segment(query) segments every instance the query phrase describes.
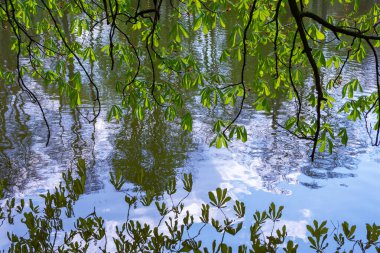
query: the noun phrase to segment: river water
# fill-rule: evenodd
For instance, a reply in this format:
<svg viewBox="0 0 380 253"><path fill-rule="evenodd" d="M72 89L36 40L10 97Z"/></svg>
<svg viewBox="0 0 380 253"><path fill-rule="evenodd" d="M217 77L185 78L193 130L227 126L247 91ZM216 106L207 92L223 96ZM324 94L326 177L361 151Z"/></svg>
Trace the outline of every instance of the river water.
<svg viewBox="0 0 380 253"><path fill-rule="evenodd" d="M193 133L184 133L178 124L164 122L163 113L158 110L146 115L143 123L127 115L119 122L107 122L107 110L111 105L121 103L115 91L114 84L120 74L107 71L109 59L105 56L90 68L94 79L101 84L100 91L103 108L99 118L93 123L89 123L59 95L57 88L47 86L36 80L29 80L29 86L35 91L43 106L52 130L52 135L49 146L45 147L46 133L40 112L25 94L21 93L17 85L0 82L0 177L8 180L11 185L11 194L19 198L30 198L40 201L38 195L54 188L61 181L61 173L74 166L78 158L84 158L88 168L88 179L85 195L80 198L75 208L77 217L87 215L95 206L98 214L106 219L106 226L111 233L116 225L120 225L125 220L127 207L124 201L124 193L116 192L110 181L109 172L121 172L128 182L123 191L142 193L152 190L162 193L169 178L181 178L182 173L192 173L194 180L194 189L185 203L195 214L199 214L202 203L208 202L208 192L218 187L228 188L231 197L245 202L248 212L247 221L255 210L265 210L271 202L286 206L281 224L286 224L289 230L288 235L301 243L307 240L306 225L317 219L330 221L329 226L345 220L358 225L359 235L364 236L364 223L379 222L380 204L379 184L380 172L380 150L370 145L362 122L343 122L348 129L350 139L347 147L337 146L332 154L319 154L313 164L310 160L310 144L295 139L273 122L286 116L289 102L277 101L272 114L258 112L247 103L239 122L246 125L249 137L246 143L232 143L228 149L217 149L208 147L212 137L212 121L221 112L203 109L196 98L187 105L194 115ZM227 31L218 29L210 34L194 33L188 44L208 71L232 72L232 79L237 78L237 65L214 66L225 43ZM344 73L344 81L356 76L369 90L374 82L373 59L369 56L362 64L350 63ZM138 207L135 211L135 217L153 225L157 222L154 208ZM0 250L9 246L5 231L20 231L21 225L10 226L4 225L0 231ZM102 28L91 34L84 35L86 40L96 48L103 43ZM5 66L15 66L15 56L7 50L0 50L0 62ZM315 12L340 13L340 9L326 10L322 1L315 1L311 8ZM8 30L0 30L0 49L9 48L10 40ZM230 243L249 242L248 221L244 230ZM82 101L81 110L92 110L87 93ZM138 181L138 175L144 169L144 181ZM325 47L326 56L333 52L331 48Z"/></svg>

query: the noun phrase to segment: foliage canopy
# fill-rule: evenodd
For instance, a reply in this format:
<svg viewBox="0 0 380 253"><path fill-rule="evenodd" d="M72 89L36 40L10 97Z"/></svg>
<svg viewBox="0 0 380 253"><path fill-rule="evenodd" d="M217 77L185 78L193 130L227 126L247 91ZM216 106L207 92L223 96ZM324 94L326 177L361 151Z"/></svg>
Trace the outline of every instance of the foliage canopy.
<svg viewBox="0 0 380 253"><path fill-rule="evenodd" d="M253 97L253 104L257 110L271 111L272 101L279 97L285 97L294 102L294 107L287 119L276 123L298 138L312 142L311 158L314 159L316 151L332 150L336 139L340 139L342 144L347 145L348 135L345 128L332 123L330 111L335 108L338 112L346 114L349 120L363 120L373 145L380 145L380 102L379 60L376 48L380 46L378 31L380 7L374 2L365 14L360 7L364 1L354 0L325 1L332 5L337 4L347 7L347 13L342 16L321 16L309 11L309 0L247 0L239 1L217 0L142 1L116 0L0 0L0 18L5 29L9 29L14 40L11 48L17 56L16 68L1 66L0 77L10 84L16 82L40 108L48 130L47 144L50 137L49 123L38 97L28 84L30 79L44 80L48 85L56 86L73 107L77 107L89 122L96 120L101 110L100 84L94 79L91 67L98 62L101 55L106 54L110 63L104 68L122 70L122 74L115 86L120 95L120 104L113 105L109 112L109 120L120 118L122 113L129 113L142 120L145 112L161 106L165 111L164 116L168 121L175 121L188 131L192 130L192 115L184 106L186 94L196 94L204 107L227 107L232 113L231 117L216 120L213 129L215 137L211 144L218 148L228 146L228 142L234 138L247 141L246 129L237 122L249 95ZM239 80L232 80L227 73L205 73L203 65L186 46L186 41L196 33L210 34L217 27L231 31L227 45L220 53L220 62L238 62L240 67L231 71L239 72ZM349 61L362 61L370 53L375 59L373 69L376 74L374 86L364 87L356 78L342 84L342 74ZM82 92L91 91L95 110L86 112L80 109ZM100 33L103 39L101 50L93 48L89 40L89 34ZM337 52L327 57L323 48L329 43ZM162 19L169 19L171 27L162 25ZM162 40L164 34L169 34L169 40ZM341 90L340 98L334 95ZM328 72L335 75L324 75Z"/></svg>

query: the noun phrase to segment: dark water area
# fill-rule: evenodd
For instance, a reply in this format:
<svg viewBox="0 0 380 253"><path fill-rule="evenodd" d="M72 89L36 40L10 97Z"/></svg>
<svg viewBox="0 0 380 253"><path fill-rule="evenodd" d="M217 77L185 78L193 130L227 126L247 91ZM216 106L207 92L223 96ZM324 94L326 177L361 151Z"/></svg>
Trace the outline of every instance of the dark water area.
<svg viewBox="0 0 380 253"><path fill-rule="evenodd" d="M226 112L202 108L199 97L190 98L186 105L194 116L193 133L184 132L179 124L166 122L160 109L146 114L142 122L129 115L124 115L120 122L107 122L107 112L113 104L120 104L121 100L115 89L115 82L120 78L122 71L108 72L110 62L107 56L100 56L100 60L90 66L92 77L98 82L103 106L100 116L95 122L89 123L81 114L92 113L92 90L83 91L80 109L72 109L65 99L60 96L58 88L45 85L39 80L30 79L27 84L37 95L45 111L52 130L50 144L46 147L46 131L40 111L20 89L16 84L7 84L0 80L0 177L9 180L11 196L19 198L31 198L41 202L38 195L54 188L61 180L61 173L75 167L79 158L85 159L88 169L88 179L85 195L81 197L75 207L76 216L85 216L97 207L98 214L106 220L106 228L111 234L116 225L122 224L126 216L126 207L123 192L117 192L111 184L109 173L121 173L128 181L123 191L142 193L152 191L162 194L169 179L180 179L184 173L192 173L194 180L194 190L184 203L195 215L200 213L202 203L208 202L208 192L218 187L228 188L231 197L245 202L249 212L246 217L252 217L253 211L266 209L271 202L285 206L284 216L279 226L286 224L289 230L288 235L301 243L307 241L306 225L311 223L314 219L341 222L345 220L358 225L358 231L363 235L366 223L379 222L380 200L378 180L380 176L380 149L371 146L362 122L339 121L335 123L347 127L349 142L347 146L337 145L332 155L319 153L314 163L310 161L310 143L298 140L274 124L286 118L293 103L285 100L273 101L273 113L257 112L250 103L246 104L239 122L246 126L249 140L245 143L233 142L228 149L217 149L209 146L212 136L212 125L214 118ZM206 71L229 73L232 81L238 78L238 72L234 72L239 63L218 64L221 51L226 45L228 31L217 29L209 34L197 33L191 34L186 46L194 52ZM368 90L375 84L374 59L369 55L362 64L350 63L345 70L343 82L356 76ZM103 25L93 32L71 40L81 40L99 50L106 39ZM347 11L345 7L328 9L326 1L312 1L310 10L322 15L338 15ZM137 207L134 217L150 224L157 224L157 214L154 207ZM15 55L7 50L0 50L0 65L12 68L15 64ZM22 225L4 226L0 229L0 250L9 245L6 235L7 230L18 231ZM0 29L0 49L9 48L11 41L8 30ZM248 224L237 236L236 243L249 241ZM323 49L326 56L335 53L332 45ZM374 1L361 1L361 10L365 10ZM144 180L139 180L140 172L144 170ZM338 89L335 94L338 98L342 92ZM265 227L264 232L270 232L271 227ZM74 71L79 66L72 66Z"/></svg>

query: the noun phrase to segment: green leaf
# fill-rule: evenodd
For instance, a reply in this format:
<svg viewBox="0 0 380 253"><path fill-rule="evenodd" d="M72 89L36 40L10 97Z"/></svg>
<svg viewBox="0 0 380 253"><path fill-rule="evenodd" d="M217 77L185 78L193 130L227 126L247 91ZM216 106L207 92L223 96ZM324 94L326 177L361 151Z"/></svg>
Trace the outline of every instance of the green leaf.
<svg viewBox="0 0 380 253"><path fill-rule="evenodd" d="M122 112L121 108L119 106L115 105L114 104L111 108L111 109L108 115L108 122L110 122L114 117L117 121L118 120L121 118Z"/></svg>
<svg viewBox="0 0 380 253"><path fill-rule="evenodd" d="M193 30L196 31L201 27L202 23L202 17L201 16L196 20Z"/></svg>
<svg viewBox="0 0 380 253"><path fill-rule="evenodd" d="M348 137L347 133L346 128L342 128L338 134L338 137L342 138L341 139L342 145L343 143L346 147L347 146L348 138Z"/></svg>
<svg viewBox="0 0 380 253"><path fill-rule="evenodd" d="M182 118L181 127L182 125L183 130L191 132L192 130L193 119L192 118L190 113L186 113Z"/></svg>
<svg viewBox="0 0 380 253"><path fill-rule="evenodd" d="M189 38L189 35L185 28L180 24L178 24L180 30L185 38Z"/></svg>
<svg viewBox="0 0 380 253"><path fill-rule="evenodd" d="M316 36L318 40L324 40L325 39L325 35L318 29L316 27L315 32Z"/></svg>

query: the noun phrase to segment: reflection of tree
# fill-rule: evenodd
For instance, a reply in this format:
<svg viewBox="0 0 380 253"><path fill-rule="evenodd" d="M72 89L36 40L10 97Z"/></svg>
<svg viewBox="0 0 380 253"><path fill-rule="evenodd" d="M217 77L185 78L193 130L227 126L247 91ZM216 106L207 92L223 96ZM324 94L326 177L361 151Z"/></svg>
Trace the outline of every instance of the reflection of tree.
<svg viewBox="0 0 380 253"><path fill-rule="evenodd" d="M169 179L174 178L177 173L177 169L183 167L187 157L186 154L191 143L191 138L187 135L176 125L171 125L163 119L162 114L158 109L146 115L143 122L131 117L125 117L124 122L124 127L117 136L115 142L115 155L112 162L114 170L118 173L122 173L127 180L137 185L143 191L152 191L158 194L163 192ZM144 176L142 181L139 180L142 170Z"/></svg>
<svg viewBox="0 0 380 253"><path fill-rule="evenodd" d="M86 191L96 191L103 186L94 170L95 156L94 152L95 138L95 125L89 126L83 124L84 120L77 110L68 108L67 103L63 97L58 95L58 87L52 85L48 86L44 85L37 77L28 79L28 84L41 91L38 96L42 104L50 104L46 108L52 109L58 100L59 108L58 113L46 115L54 133L48 147L41 145L40 130L41 125L39 112L35 108L27 94L21 92L19 86L15 83L7 83L0 79L0 179L7 179L10 191L15 193L21 190L32 189L43 186L38 183L49 179L51 175L67 169L70 162L74 167L78 158L86 159L89 173ZM14 70L16 57L12 52L5 50L0 50L0 67L9 70ZM8 48L11 43L11 37L8 30L0 28L0 48ZM70 32L69 18L65 12L61 20L62 26L70 41L74 40ZM68 62L68 69L67 78L71 79L75 71L75 66L72 62ZM50 63L53 67L55 62Z"/></svg>
<svg viewBox="0 0 380 253"><path fill-rule="evenodd" d="M10 34L9 33L9 24L8 24L4 22L4 27L3 29L0 25L0 47L2 50L0 50L0 67L2 68L4 67L10 69L14 69L16 65L16 60L13 54L8 51L10 50L3 50L8 48L10 47L8 46L12 43Z"/></svg>
<svg viewBox="0 0 380 253"><path fill-rule="evenodd" d="M82 121L84 120L82 116L79 112L80 109L70 109L72 118L70 121L72 122L71 129L73 139L72 140L70 145L72 149L72 156L67 157L71 162L71 167L76 166L78 159L84 158L87 162L88 170L86 192L90 192L98 190L104 185L100 182L97 174L94 170L95 166L95 156L94 152L95 140L95 121L87 125L88 127L83 127ZM76 39L70 34L69 15L65 12L62 18L62 25L63 29L67 35L68 42L71 44ZM75 67L74 62L68 62L68 80L72 79L75 73ZM90 33L90 44L93 49L94 45L95 38L93 37L93 33ZM94 68L94 64L90 62L90 74L91 78L94 78L93 73ZM92 86L90 90L92 96L94 96L94 90ZM60 104L61 108L64 103L60 97ZM93 108L93 112L95 112L95 108ZM85 129L92 129L88 131ZM59 116L62 118L62 115Z"/></svg>
<svg viewBox="0 0 380 253"><path fill-rule="evenodd" d="M24 103L22 98L16 87L10 83L6 83L4 80L0 80L0 179L7 179L8 183L17 187L22 187L24 184L25 177L32 172L27 170L29 155L30 132L26 124L28 119L23 110ZM0 68L8 70L15 68L15 58L13 54L7 50L0 50ZM0 48L8 48L11 42L11 37L8 33L8 23L4 22L2 27L0 27Z"/></svg>
<svg viewBox="0 0 380 253"><path fill-rule="evenodd" d="M30 158L30 131L27 125L28 117L23 110L24 103L20 93L13 92L11 88L4 83L0 81L0 90L6 92L0 92L0 178L6 179L10 185L20 188L23 188L26 179L33 174L33 170L29 170Z"/></svg>

